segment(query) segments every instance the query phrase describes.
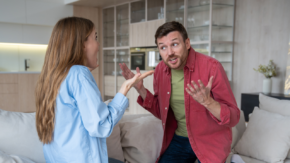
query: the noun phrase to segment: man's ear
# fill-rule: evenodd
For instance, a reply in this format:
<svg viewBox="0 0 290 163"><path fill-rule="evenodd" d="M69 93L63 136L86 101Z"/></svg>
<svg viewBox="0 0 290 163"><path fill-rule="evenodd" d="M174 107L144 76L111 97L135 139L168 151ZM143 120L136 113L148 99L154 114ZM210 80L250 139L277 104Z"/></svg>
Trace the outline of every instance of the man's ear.
<svg viewBox="0 0 290 163"><path fill-rule="evenodd" d="M190 39L188 37L185 41L185 45L187 49L188 50L189 50L191 46L190 45Z"/></svg>

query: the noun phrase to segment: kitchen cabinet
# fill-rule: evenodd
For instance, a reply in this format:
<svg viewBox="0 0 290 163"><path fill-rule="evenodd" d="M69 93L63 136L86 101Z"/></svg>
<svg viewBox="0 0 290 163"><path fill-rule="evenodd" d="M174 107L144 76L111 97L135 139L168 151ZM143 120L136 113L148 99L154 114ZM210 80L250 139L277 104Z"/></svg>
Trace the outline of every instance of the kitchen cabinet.
<svg viewBox="0 0 290 163"><path fill-rule="evenodd" d="M232 70L233 48L234 15L235 4L235 0L167 0L166 5L166 22L173 21L177 21L183 24L187 30L191 45L196 51L210 56L216 58L223 66L230 82L232 79Z"/></svg>
<svg viewBox="0 0 290 163"><path fill-rule="evenodd" d="M143 22L145 21L145 15L146 17L145 13L146 1L144 0L142 0L140 1L133 2L129 5L131 5L130 13L131 19L130 23L134 23Z"/></svg>
<svg viewBox="0 0 290 163"><path fill-rule="evenodd" d="M165 23L165 20L163 19L159 19L161 20L155 20L146 22L130 24L130 47L143 47L152 46L156 46L155 41L155 34L158 27Z"/></svg>

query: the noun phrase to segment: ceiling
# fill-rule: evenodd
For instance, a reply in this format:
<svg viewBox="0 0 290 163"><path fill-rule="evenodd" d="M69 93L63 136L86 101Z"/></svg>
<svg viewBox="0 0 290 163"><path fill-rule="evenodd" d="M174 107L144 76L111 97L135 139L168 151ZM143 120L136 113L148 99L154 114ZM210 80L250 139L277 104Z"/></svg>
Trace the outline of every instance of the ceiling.
<svg viewBox="0 0 290 163"><path fill-rule="evenodd" d="M67 4L76 5L84 6L95 7L102 7L102 8L106 7L120 4L130 2L135 1L137 0L73 0L75 1Z"/></svg>

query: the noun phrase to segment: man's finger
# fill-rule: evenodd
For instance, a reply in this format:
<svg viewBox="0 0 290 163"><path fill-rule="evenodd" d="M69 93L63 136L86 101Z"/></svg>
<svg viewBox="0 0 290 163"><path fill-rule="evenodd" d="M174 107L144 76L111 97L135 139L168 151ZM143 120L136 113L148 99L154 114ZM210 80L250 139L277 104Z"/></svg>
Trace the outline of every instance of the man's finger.
<svg viewBox="0 0 290 163"><path fill-rule="evenodd" d="M213 76L211 76L211 77L207 86L207 87L211 89L213 81Z"/></svg>
<svg viewBox="0 0 290 163"><path fill-rule="evenodd" d="M193 93L196 93L196 90L189 84L187 84L187 88Z"/></svg>
<svg viewBox="0 0 290 163"><path fill-rule="evenodd" d="M139 67L136 67L136 72L139 73L140 73L140 71Z"/></svg>
<svg viewBox="0 0 290 163"><path fill-rule="evenodd" d="M186 89L187 93L191 96L192 96L192 92L187 88Z"/></svg>
<svg viewBox="0 0 290 163"><path fill-rule="evenodd" d="M191 81L192 84L197 92L201 91L200 90L199 86L193 81Z"/></svg>
<svg viewBox="0 0 290 163"><path fill-rule="evenodd" d="M198 80L198 82L200 86L201 89L204 89L205 87L201 80Z"/></svg>

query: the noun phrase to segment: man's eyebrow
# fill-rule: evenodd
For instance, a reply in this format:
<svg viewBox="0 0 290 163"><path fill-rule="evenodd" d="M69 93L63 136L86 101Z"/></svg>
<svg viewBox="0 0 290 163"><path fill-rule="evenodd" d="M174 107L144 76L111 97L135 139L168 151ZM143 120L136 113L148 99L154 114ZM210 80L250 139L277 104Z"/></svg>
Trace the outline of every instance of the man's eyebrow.
<svg viewBox="0 0 290 163"><path fill-rule="evenodd" d="M95 35L97 35L97 32L95 32Z"/></svg>
<svg viewBox="0 0 290 163"><path fill-rule="evenodd" d="M176 38L172 39L172 41L174 41L178 39L179 38ZM159 43L159 45L162 44L164 43Z"/></svg>

